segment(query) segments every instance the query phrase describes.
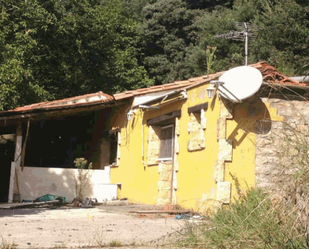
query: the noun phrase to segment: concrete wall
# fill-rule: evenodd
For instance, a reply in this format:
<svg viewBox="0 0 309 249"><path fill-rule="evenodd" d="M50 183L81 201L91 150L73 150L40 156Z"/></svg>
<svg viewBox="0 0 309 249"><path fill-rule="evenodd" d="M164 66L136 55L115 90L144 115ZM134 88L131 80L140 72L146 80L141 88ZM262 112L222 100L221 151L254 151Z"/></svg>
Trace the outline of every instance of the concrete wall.
<svg viewBox="0 0 309 249"><path fill-rule="evenodd" d="M19 168L18 179L20 192L22 200L33 200L46 194L52 194L66 197L67 202L71 202L75 197L75 179L78 174L78 169L50 168L25 167L23 171ZM106 166L104 170L89 170L90 182L85 190L85 196L93 197L97 198L100 203L105 199L110 200L117 197L117 185L109 185L110 179L110 168Z"/></svg>

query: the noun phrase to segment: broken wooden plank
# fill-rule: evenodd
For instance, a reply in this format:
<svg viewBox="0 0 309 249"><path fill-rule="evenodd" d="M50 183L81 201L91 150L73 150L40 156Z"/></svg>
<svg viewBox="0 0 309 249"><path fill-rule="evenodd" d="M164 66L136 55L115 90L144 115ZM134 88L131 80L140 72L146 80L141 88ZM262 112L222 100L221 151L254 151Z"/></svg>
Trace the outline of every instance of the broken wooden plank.
<svg viewBox="0 0 309 249"><path fill-rule="evenodd" d="M35 207L48 204L57 204L61 201L57 200L52 200L54 201L37 202L23 203L12 203L2 204L0 205L0 209L12 209L16 208L31 207Z"/></svg>

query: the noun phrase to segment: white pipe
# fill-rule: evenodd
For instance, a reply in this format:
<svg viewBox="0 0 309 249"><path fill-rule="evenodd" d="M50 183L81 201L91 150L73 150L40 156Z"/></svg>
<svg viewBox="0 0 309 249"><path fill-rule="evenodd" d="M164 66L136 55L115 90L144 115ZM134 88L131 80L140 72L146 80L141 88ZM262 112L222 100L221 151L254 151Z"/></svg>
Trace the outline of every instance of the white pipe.
<svg viewBox="0 0 309 249"><path fill-rule="evenodd" d="M248 27L246 23L247 22L244 22L245 30L244 35L245 33L245 66L249 65L248 64Z"/></svg>
<svg viewBox="0 0 309 249"><path fill-rule="evenodd" d="M300 83L309 83L309 76L308 75L306 76L302 76L288 77L291 79L299 82Z"/></svg>
<svg viewBox="0 0 309 249"><path fill-rule="evenodd" d="M141 115L141 134L142 150L142 162L145 169L146 166L144 154L144 130L143 123L144 113L142 110Z"/></svg>

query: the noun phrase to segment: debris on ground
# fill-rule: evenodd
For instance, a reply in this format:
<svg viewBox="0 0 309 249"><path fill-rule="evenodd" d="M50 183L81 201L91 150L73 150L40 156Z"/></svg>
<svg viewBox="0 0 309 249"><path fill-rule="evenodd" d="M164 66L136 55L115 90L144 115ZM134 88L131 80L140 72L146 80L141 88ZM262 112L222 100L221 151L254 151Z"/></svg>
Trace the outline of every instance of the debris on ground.
<svg viewBox="0 0 309 249"><path fill-rule="evenodd" d="M67 206L76 207L87 208L91 208L96 205L101 205L96 198L86 197L84 198L82 199L84 200L80 200L76 198L74 198L71 204L67 204Z"/></svg>
<svg viewBox="0 0 309 249"><path fill-rule="evenodd" d="M35 199L34 202L43 202L50 201L59 200L60 203L66 203L66 198L62 196L60 196L49 194L45 194L47 195L44 195Z"/></svg>
<svg viewBox="0 0 309 249"><path fill-rule="evenodd" d="M179 214L175 216L176 221L177 220L184 219L190 219L190 217L191 219L190 214L186 214L188 213L184 214Z"/></svg>

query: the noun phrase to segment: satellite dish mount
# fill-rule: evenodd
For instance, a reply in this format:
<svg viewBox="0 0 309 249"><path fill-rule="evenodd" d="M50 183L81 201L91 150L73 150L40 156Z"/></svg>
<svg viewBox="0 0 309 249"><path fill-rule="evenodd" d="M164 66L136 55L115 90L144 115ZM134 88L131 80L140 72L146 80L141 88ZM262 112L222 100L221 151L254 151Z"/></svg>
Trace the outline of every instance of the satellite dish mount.
<svg viewBox="0 0 309 249"><path fill-rule="evenodd" d="M257 69L252 67L246 66L240 66L229 70L219 77L219 80L214 81L210 81L210 85L207 90L208 97L212 97L217 90L221 96L234 102L243 102L241 101L250 97L256 93L262 85L263 79L261 72Z"/></svg>

